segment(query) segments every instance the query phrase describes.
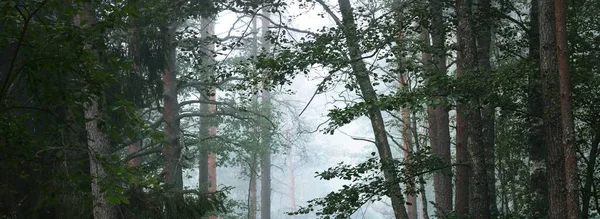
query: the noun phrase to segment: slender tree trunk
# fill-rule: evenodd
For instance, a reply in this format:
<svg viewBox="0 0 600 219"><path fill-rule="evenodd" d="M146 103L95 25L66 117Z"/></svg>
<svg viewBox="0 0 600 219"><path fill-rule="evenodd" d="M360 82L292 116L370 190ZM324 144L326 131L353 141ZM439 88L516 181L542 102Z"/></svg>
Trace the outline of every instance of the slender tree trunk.
<svg viewBox="0 0 600 219"><path fill-rule="evenodd" d="M253 154L250 162L249 171L249 178L250 176L249 184L248 205L248 219L256 219L257 213L257 173L258 163L257 165L258 160L257 155Z"/></svg>
<svg viewBox="0 0 600 219"><path fill-rule="evenodd" d="M540 48L540 66L542 81L542 99L543 103L544 139L546 146L546 160L549 206L548 210L549 218L554 219L562 219L567 218L567 211L565 179L565 162L564 149L562 143L563 137L561 116L560 93L556 51L557 53L555 29L554 5L552 1L544 0L539 0L539 26Z"/></svg>
<svg viewBox="0 0 600 219"><path fill-rule="evenodd" d="M370 120L374 132L376 145L381 159L384 176L388 186L388 195L390 196L393 210L396 219L408 219L408 215L404 204L404 200L395 168L392 164L393 159L387 137L387 133L385 129L385 125L382 117L381 110L377 105L371 105L367 114ZM338 0L339 5L342 17L342 23L337 25L344 31L344 33L349 54L351 60L357 60L350 63L355 77L365 102L369 103L373 103L377 102L377 95L374 89L369 76L368 70L362 58L363 53L360 48L353 11L349 0Z"/></svg>
<svg viewBox="0 0 600 219"><path fill-rule="evenodd" d="M442 216L452 211L452 169L450 166L451 162L450 147L449 118L448 112L445 101L443 101L443 96L447 94L444 87L437 87L435 94L442 104L434 105L435 111L435 129L436 145L432 145L434 154L448 167L434 173L434 184L436 208L436 214ZM445 77L447 72L446 61L446 48L445 44L446 36L443 14L444 9L443 2L438 0L431 1L432 27L432 44L434 51L434 56L435 68L433 74L437 75L436 77L441 78Z"/></svg>
<svg viewBox="0 0 600 219"><path fill-rule="evenodd" d="M263 147L266 149L261 158L261 219L271 219L271 152L272 148L271 143L271 130L269 122L265 121L261 128L261 138ZM267 9L263 9L263 17L261 20L262 43L263 51L269 53L270 51L270 44L266 38L270 24L268 19L270 15ZM263 88L262 99L261 104L263 113L267 113L267 117L271 119L271 94L269 90Z"/></svg>
<svg viewBox="0 0 600 219"><path fill-rule="evenodd" d="M211 143L211 127L213 126L213 122L211 118L203 118L200 120L199 137L201 140L199 159L199 187L208 192L211 187L211 184L216 183L209 180L211 174L209 172L209 159L212 163L215 161L209 158ZM206 43L203 47L202 61L204 73L203 78L210 78L214 67L214 61L212 55L214 51L214 44L211 42L204 42ZM209 41L213 34L214 30L213 18L209 17L202 17L201 22L202 30L204 30L201 34L203 41ZM211 100L212 91L212 87L199 87L200 97L199 97L201 101L207 101ZM210 107L208 103L200 103L200 112L208 114L210 113Z"/></svg>
<svg viewBox="0 0 600 219"><path fill-rule="evenodd" d="M496 217L498 214L498 209L496 203L495 180L495 126L495 103L485 103L482 112L482 128L483 141L486 152L486 168L487 174L489 207L492 217ZM491 35L491 26L493 25L491 11L491 5L490 0L477 0L477 19L478 23L477 28L477 52L479 69L482 73L488 83L491 83L491 64L490 59Z"/></svg>
<svg viewBox="0 0 600 219"><path fill-rule="evenodd" d="M456 163L458 164L456 168L455 189L455 212L459 218L465 218L469 215L470 193L470 172L469 155L467 145L467 132L464 112L466 107L463 103L457 101L456 118ZM457 64L456 77L458 78L462 77L463 71L463 53L460 49L457 53ZM458 38L458 44L463 45L464 43L462 38Z"/></svg>
<svg viewBox="0 0 600 219"><path fill-rule="evenodd" d="M467 143L470 159L472 177L471 192L471 213L474 218L490 218L487 175L486 156L486 149L484 144L482 131L483 125L481 115L481 106L480 97L475 94L475 96L469 97L464 111L467 125ZM458 25L457 34L462 60L463 75L469 83L480 87L483 82L481 72L479 72L477 61L476 41L473 28L471 2L466 0L457 0L457 8Z"/></svg>
<svg viewBox="0 0 600 219"><path fill-rule="evenodd" d="M532 0L530 12L531 16L529 36L529 57L532 63L532 70L529 75L528 84L528 113L531 115L528 120L531 125L528 132L529 155L530 161L530 187L532 191L531 195L530 218L547 218L548 200L548 189L546 179L545 153L544 138L544 126L542 118L543 114L543 103L541 97L541 73L539 69L540 65L540 54L538 22L539 11L538 0Z"/></svg>
<svg viewBox="0 0 600 219"><path fill-rule="evenodd" d="M108 136L100 125L99 121L105 120L106 116L100 104L104 102L104 95L102 91L102 97L92 93L89 102L84 104L84 116L86 120L85 125L87 133L88 152L90 161L91 190L93 207L93 217L96 219L107 219L116 218L117 214L116 206L109 203L109 201L105 196L106 194L101 187L101 181L105 180L108 175L105 168L105 164L107 164L110 157L110 141ZM93 7L88 2L82 6L82 12L74 18L74 23L81 28L90 28L96 21Z"/></svg>
<svg viewBox="0 0 600 219"><path fill-rule="evenodd" d="M428 208L428 203L426 194L426 189L425 184L426 182L423 176L424 175L419 175L418 179L419 183L419 187L421 202L421 217L424 219L429 219ZM412 120L412 127L414 127L414 132L412 132L414 143L415 141L415 148L416 152L421 150L419 134L418 134L416 114L413 111Z"/></svg>
<svg viewBox="0 0 600 219"><path fill-rule="evenodd" d="M570 80L569 66L568 47L566 31L566 0L554 0L555 8L556 41L557 45L556 50L558 66L560 98L563 137L562 142L564 148L565 162L566 195L567 213L569 219L581 219L581 213L579 203L579 187L574 128L574 122L572 108Z"/></svg>
<svg viewBox="0 0 600 219"><path fill-rule="evenodd" d="M402 135L404 155L404 161L406 165L410 165L410 157L413 151L412 134L410 108L405 106L401 111L402 125ZM414 186L416 185L412 176L407 176L405 182L407 193L407 201L406 206L409 219L416 219L418 215L417 214L417 203L415 194L413 194L415 191ZM409 86L408 81L408 75L400 73L399 78L400 83L399 84L401 90L404 87Z"/></svg>
<svg viewBox="0 0 600 219"><path fill-rule="evenodd" d="M582 193L582 209L581 213L582 219L589 219L589 214L592 184L594 183L594 176L596 165L596 161L598 153L598 149L600 142L600 132L596 131L591 147L589 156L588 157L588 161L586 169L586 173L585 182Z"/></svg>
<svg viewBox="0 0 600 219"><path fill-rule="evenodd" d="M293 151L291 147L288 150L286 161L286 167L288 171L289 189L290 206L291 212L297 211L296 210L296 204L295 199L296 201L295 194L295 179L293 161L293 154L292 156Z"/></svg>

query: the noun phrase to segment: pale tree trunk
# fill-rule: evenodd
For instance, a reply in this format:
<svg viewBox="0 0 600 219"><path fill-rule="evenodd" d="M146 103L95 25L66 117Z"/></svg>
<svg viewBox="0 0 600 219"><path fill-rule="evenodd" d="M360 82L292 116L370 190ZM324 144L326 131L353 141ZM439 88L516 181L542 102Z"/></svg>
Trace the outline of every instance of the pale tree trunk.
<svg viewBox="0 0 600 219"><path fill-rule="evenodd" d="M428 203L426 193L426 189L425 184L426 182L423 176L424 175L419 175L418 179L419 181L419 187L421 202L421 218L425 219L429 219L428 208ZM415 145L415 150L420 152L421 148L420 143L420 138L418 133L418 129L416 115L413 111L412 118L412 127L414 127L414 132L412 132ZM426 54L428 53L424 53L422 54Z"/></svg>
<svg viewBox="0 0 600 219"><path fill-rule="evenodd" d="M566 0L554 0L555 8L556 41L557 45L556 50L558 66L560 98L563 137L562 142L564 148L565 162L566 195L567 213L569 219L577 219L581 218L581 212L579 206L579 190L578 173L575 143L574 124L572 108L570 80L568 51L568 47L566 31Z"/></svg>
<svg viewBox="0 0 600 219"><path fill-rule="evenodd" d="M384 122L382 117L381 110L377 105L371 105L367 114L370 120L374 132L376 145L381 159L384 176L388 186L388 195L390 196L395 218L400 219L408 219L408 215L404 204L404 200L395 168L392 164L393 159L388 140ZM372 85L368 70L362 58L363 53L360 48L353 11L352 7L349 0L338 0L339 5L342 17L342 21L338 25L344 32L345 37L350 59L355 60L350 63L352 70L360 89L360 91L365 101L372 103L377 102L377 94Z"/></svg>
<svg viewBox="0 0 600 219"><path fill-rule="evenodd" d="M86 120L85 125L87 133L88 152L90 161L91 190L93 207L93 217L96 219L109 219L117 217L117 210L115 205L110 204L101 188L100 181L105 180L108 174L105 169L105 165L110 157L110 141L105 131L100 128L98 121L102 121L106 119L106 115L99 104L104 102L104 97L92 94L89 102L84 104L84 116ZM82 11L74 19L74 23L81 28L88 28L93 25L96 21L93 8L89 3L82 5ZM83 20L87 23L82 24Z"/></svg>
<svg viewBox="0 0 600 219"><path fill-rule="evenodd" d="M249 168L249 179L250 177L249 184L248 205L248 219L256 219L257 213L257 173L258 163L257 165L258 160L257 156L253 153L250 163Z"/></svg>
<svg viewBox="0 0 600 219"><path fill-rule="evenodd" d="M202 190L208 191L211 186L211 182L209 182L209 153L210 143L213 142L211 138L210 128L212 127L212 122L211 118L207 117L200 120L199 129L199 138L201 139L201 143L199 151L199 185ZM203 17L201 20L202 33L201 34L202 39L205 43L202 49L202 61L203 73L202 78L210 78L214 63L212 56L214 49L214 44L211 42L207 42L213 34L214 25L211 17ZM205 102L200 104L200 113L209 114L209 104L207 103L210 99L212 88L208 87L199 87L200 96L199 99Z"/></svg>
<svg viewBox="0 0 600 219"><path fill-rule="evenodd" d="M271 219L271 152L272 148L271 141L271 127L269 121L264 121L261 127L261 143L265 149L265 151L262 156L260 166L261 164L261 219ZM266 37L270 23L268 19L270 15L267 9L263 9L263 17L261 20L261 29L262 35L261 40L263 52L270 53L270 43L266 38ZM269 90L263 88L261 104L262 112L267 114L267 118L272 118L271 113L271 94Z"/></svg>
<svg viewBox="0 0 600 219"><path fill-rule="evenodd" d="M293 161L293 150L290 145L290 147L288 150L286 161L286 167L288 171L289 189L290 208L292 212L296 211L296 204L295 199L296 201L295 194L295 179Z"/></svg>
<svg viewBox="0 0 600 219"><path fill-rule="evenodd" d="M437 215L442 216L452 211L452 175L450 147L449 116L444 101L440 101L441 104L435 105L435 127L434 131L436 140L435 141L436 145L432 145L434 154L443 162L443 165L448 167L434 173L434 184L436 208ZM446 34L443 16L443 2L439 0L433 0L430 7L433 18L431 28L432 43L434 54L433 58L435 63L435 67L432 73L442 78L446 75L447 68L446 65L446 49L445 44ZM436 98L442 100L446 92L444 88L438 87L435 92Z"/></svg>
<svg viewBox="0 0 600 219"><path fill-rule="evenodd" d="M411 124L411 112L409 107L405 107L401 110L402 126L402 137L403 143L402 147L404 151L404 161L407 166L411 165L410 164L410 157L413 151L412 135ZM416 219L418 215L417 214L417 203L415 194L413 194L415 184L413 176L407 176L405 182L407 192L408 191L406 203L407 205L407 212L410 219ZM409 86L407 73L399 73L399 79L400 83L399 84L400 89Z"/></svg>
<svg viewBox="0 0 600 219"><path fill-rule="evenodd" d="M215 193L217 190L217 155L212 151L207 152L208 170L208 192ZM209 121L209 125L208 132L209 138L215 137L217 133L217 129L216 118L210 118ZM212 77L214 74L214 65L215 63L212 57L208 59L207 68L207 77ZM208 100L213 103L216 102L216 87L208 87ZM210 19L207 28L209 36L214 35L214 25L213 18ZM208 111L210 115L216 114L216 104L208 104ZM212 55L214 52L215 46L212 42L207 46L208 50L206 52ZM210 215L208 219L215 219L218 217L215 215Z"/></svg>
<svg viewBox="0 0 600 219"><path fill-rule="evenodd" d="M498 209L496 204L495 181L495 132L495 103L488 103L483 106L481 114L482 122L482 129L483 141L486 153L486 165L488 189L488 197L490 206L490 213L492 217L496 217L498 214ZM476 30L477 30L477 47L478 65L483 77L484 77L488 84L491 83L491 68L490 55L491 39L491 28L492 24L491 5L490 0L477 0L477 12L476 16L478 23Z"/></svg>
<svg viewBox="0 0 600 219"><path fill-rule="evenodd" d="M402 143L402 147L404 154L404 162L407 168L409 168L411 162L410 157L413 152L413 136L411 124L412 124L410 106L406 106L401 109L401 115ZM408 215L410 219L416 219L418 216L416 195L418 194L416 189L414 177L411 172L406 172L405 181L404 181L406 188L406 206ZM408 74L409 73L403 70L402 61L399 61L399 74L398 72L399 90L403 89L410 90L410 84ZM403 26L402 21L397 21L397 24L399 31L397 40L399 49L396 55L399 59L403 57L402 52L406 48L402 45L405 39L402 33Z"/></svg>
<svg viewBox="0 0 600 219"><path fill-rule="evenodd" d="M549 219L562 219L567 218L566 188L565 169L565 161L564 150L562 142L563 139L561 115L560 92L556 52L557 50L555 27L554 6L553 1L543 0L539 0L539 25L540 47L540 68L542 80L542 98L543 104L544 138L546 146L546 161L549 205L548 212Z"/></svg>
<svg viewBox="0 0 600 219"><path fill-rule="evenodd" d="M466 119L467 143L470 158L471 174L471 209L471 215L475 218L490 218L490 208L488 194L488 188L486 158L486 150L483 139L480 96L473 96L469 98L464 106L464 114ZM459 53L461 53L462 65L462 76L471 82L467 83L481 86L483 82L481 72L479 72L477 60L476 39L474 33L472 9L471 1L466 0L457 0L456 11L458 19L457 36L459 40Z"/></svg>
<svg viewBox="0 0 600 219"><path fill-rule="evenodd" d="M528 132L529 155L530 163L530 173L531 203L529 216L532 218L546 218L548 206L548 188L546 180L546 175L544 135L544 126L542 118L543 114L543 105L541 97L541 74L539 69L540 65L540 54L538 22L539 11L538 0L532 0L530 11L531 17L529 35L529 58L532 63L532 69L528 79L528 99L527 110L530 115L528 121L531 126Z"/></svg>

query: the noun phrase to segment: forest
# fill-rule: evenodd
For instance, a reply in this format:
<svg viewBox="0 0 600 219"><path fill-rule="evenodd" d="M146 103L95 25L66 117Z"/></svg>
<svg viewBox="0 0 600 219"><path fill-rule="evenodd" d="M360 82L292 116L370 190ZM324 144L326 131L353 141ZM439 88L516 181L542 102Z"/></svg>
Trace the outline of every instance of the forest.
<svg viewBox="0 0 600 219"><path fill-rule="evenodd" d="M482 219L600 219L600 172L599 161L600 129L600 0L89 0L1 0L0 9L0 219L42 218L259 219L309 218Z"/></svg>

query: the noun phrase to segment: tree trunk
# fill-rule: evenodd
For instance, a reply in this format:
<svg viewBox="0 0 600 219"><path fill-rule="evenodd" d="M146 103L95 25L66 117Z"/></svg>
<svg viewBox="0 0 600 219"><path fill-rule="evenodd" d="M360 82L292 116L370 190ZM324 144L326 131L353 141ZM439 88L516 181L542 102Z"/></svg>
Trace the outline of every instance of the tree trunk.
<svg viewBox="0 0 600 219"><path fill-rule="evenodd" d="M476 95L469 97L465 106L464 110L467 126L467 145L470 157L472 180L471 189L471 213L474 218L490 218L487 175L486 156L486 150L483 139L480 97ZM456 7L458 22L457 36L461 55L463 72L461 77L465 77L469 82L466 84L472 84L479 88L483 82L481 72L479 72L477 61L476 41L473 28L471 2L466 0L457 0Z"/></svg>
<svg viewBox="0 0 600 219"><path fill-rule="evenodd" d="M382 117L381 110L376 104L370 106L367 114L370 120L374 132L376 145L381 159L383 173L388 186L387 190L391 200L392 207L394 212L395 218L400 219L408 219L408 215L404 204L404 200L395 168L392 164L393 159L388 140L384 122ZM365 102L370 103L376 103L378 99L370 79L368 70L362 58L363 53L360 48L353 11L349 0L338 0L339 5L342 17L342 23L337 25L344 31L345 37L350 59L357 60L350 63L355 77Z"/></svg>
<svg viewBox="0 0 600 219"><path fill-rule="evenodd" d="M249 168L249 178L250 176L249 184L248 205L248 219L256 219L257 213L257 170L258 166L257 162L258 160L257 156L253 154L251 160L251 162Z"/></svg>
<svg viewBox="0 0 600 219"><path fill-rule="evenodd" d="M565 160L564 151L562 143L563 137L561 116L560 93L556 54L557 50L556 43L555 28L554 5L552 1L542 0L539 3L539 25L540 47L540 67L542 83L543 116L544 126L544 141L546 145L546 161L549 205L548 212L549 218L554 219L562 219L567 218L566 198L567 198L565 183Z"/></svg>
<svg viewBox="0 0 600 219"><path fill-rule="evenodd" d="M586 169L586 173L585 182L582 193L582 209L581 213L582 219L588 219L589 217L590 202L592 191L591 191L594 180L594 176L596 165L596 161L598 153L598 149L600 142L600 133L597 131L595 132L591 147L589 156L588 157L588 161Z"/></svg>
<svg viewBox="0 0 600 219"><path fill-rule="evenodd" d="M261 219L271 219L271 152L272 148L271 141L271 129L269 121L264 121L261 127L261 142L265 150L261 158ZM263 9L263 18L261 19L262 45L264 52L270 52L270 45L266 37L270 23L268 19L269 13L267 9ZM271 95L270 91L263 88L262 99L261 104L263 113L266 113L268 118L271 118Z"/></svg>
<svg viewBox="0 0 600 219"><path fill-rule="evenodd" d="M106 119L106 115L99 103L104 103L104 96L99 96L95 94L91 94L90 101L84 104L84 116L86 120L85 125L87 133L88 152L90 161L91 190L93 207L93 217L96 219L111 219L117 217L117 211L116 206L110 204L101 187L101 181L105 180L108 175L105 169L105 165L110 157L110 141L108 137L98 121L102 121ZM74 17L74 23L83 29L91 27L96 21L93 7L89 3L83 4L82 13ZM82 24L83 20L87 23Z"/></svg>
<svg viewBox="0 0 600 219"><path fill-rule="evenodd" d="M421 217L424 219L429 219L428 210L428 203L426 193L426 189L425 184L426 182L423 176L424 175L419 175L418 179L419 181L419 188L421 199ZM417 122L415 113L413 111L412 120L412 127L414 127L413 137L415 144L415 148L416 152L421 150L418 131L417 126ZM425 54L427 53L422 53Z"/></svg>
<svg viewBox="0 0 600 219"><path fill-rule="evenodd" d="M402 124L402 135L404 155L404 161L407 166L410 165L410 156L413 150L412 137L410 109L409 107L404 107L401 112ZM407 176L405 182L407 193L407 212L410 219L416 219L418 215L417 216L416 200L415 187L414 189L415 184L414 180L412 176ZM400 83L399 84L401 90L403 86L404 87L409 86L408 81L408 75L400 73L399 78Z"/></svg>
<svg viewBox="0 0 600 219"><path fill-rule="evenodd" d="M444 87L437 87L434 95L440 100L440 104L434 106L435 114L435 130L436 144L432 145L434 154L448 167L434 173L434 184L436 208L436 214L440 216L444 215L452 211L452 175L450 147L449 118L448 112L446 106L446 101L443 101L443 96L447 95ZM435 66L433 74L437 75L436 78L445 78L447 69L446 64L446 48L445 44L446 36L443 14L444 9L443 2L438 0L433 0L431 3L432 25L431 32Z"/></svg>
<svg viewBox="0 0 600 219"><path fill-rule="evenodd" d="M486 165L488 188L488 199L491 216L495 218L498 214L498 209L496 203L495 180L495 132L495 103L485 103L481 113L482 121L482 128L483 141L486 153ZM491 11L491 5L490 0L477 0L477 19L478 23L477 28L477 53L479 69L482 73L487 83L491 83L491 64L490 59L491 35L491 26L493 25Z"/></svg>
<svg viewBox="0 0 600 219"><path fill-rule="evenodd" d="M540 66L540 54L538 22L539 11L538 0L532 0L530 12L531 16L529 36L529 57L532 63L532 70L529 75L528 84L528 102L527 109L530 116L528 120L531 125L528 132L529 155L530 161L530 187L532 191L531 195L530 218L546 218L548 206L548 191L546 177L544 135L544 126L542 118L543 114L543 103L541 97L541 76L539 68Z"/></svg>
<svg viewBox="0 0 600 219"><path fill-rule="evenodd" d="M291 212L295 212L296 211L295 194L295 179L293 163L293 157L292 153L293 151L291 147L290 148L287 155L286 162L286 167L288 171L289 188L289 192L290 206Z"/></svg>
<svg viewBox="0 0 600 219"><path fill-rule="evenodd" d="M565 160L565 177L567 213L569 219L577 219L581 218L581 212L579 206L579 190L578 173L575 143L574 124L572 108L570 80L569 66L568 47L566 31L566 0L554 0L555 8L556 41L557 45L556 50L558 66L560 98L563 137L562 141L564 150Z"/></svg>
<svg viewBox="0 0 600 219"><path fill-rule="evenodd" d="M467 145L466 126L464 112L465 106L461 102L457 103L456 116L456 160L457 168L456 166L455 191L455 212L459 218L465 218L469 215L470 170L469 157ZM461 52L458 52L457 57L457 71L456 75L459 79L462 75L462 57Z"/></svg>

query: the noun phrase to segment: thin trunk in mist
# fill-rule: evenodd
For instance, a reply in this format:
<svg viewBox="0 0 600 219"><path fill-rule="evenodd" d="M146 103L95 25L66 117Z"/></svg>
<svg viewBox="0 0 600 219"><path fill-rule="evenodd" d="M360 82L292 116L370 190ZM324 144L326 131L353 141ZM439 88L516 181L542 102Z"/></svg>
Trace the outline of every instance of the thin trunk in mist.
<svg viewBox="0 0 600 219"><path fill-rule="evenodd" d="M381 159L383 173L388 186L388 190L394 214L396 219L408 219L408 215L404 204L404 200L395 168L392 164L393 159L388 140L384 122L382 117L381 110L377 105L371 105L367 114L370 120L374 132L376 145ZM338 0L339 5L342 17L341 23L337 26L344 31L345 37L350 59L355 60L350 63L354 75L359 86L360 90L365 102L370 103L377 103L377 94L372 85L368 70L362 58L363 53L360 48L353 11L352 7L349 0Z"/></svg>
<svg viewBox="0 0 600 219"><path fill-rule="evenodd" d="M411 113L410 106L406 106L401 109L401 119L399 122L401 123L402 141L402 149L404 153L404 162L408 169L410 166L411 162L410 158L413 152L413 140ZM417 204L417 190L413 174L409 170L406 174L404 183L406 187L406 203L407 213L410 219L415 219L418 217ZM410 90L409 76L407 71L403 70L402 61L399 61L399 70L398 74L399 88L401 90ZM397 40L399 48L397 55L397 57L403 57L402 51L406 49L403 45L404 37L401 31L399 31ZM398 29L402 30L402 21L398 21Z"/></svg>
<svg viewBox="0 0 600 219"><path fill-rule="evenodd" d="M566 14L567 4L565 0L554 0L555 8L556 41L557 45L556 50L558 66L560 98L563 137L562 142L564 150L565 160L565 177L567 213L569 219L577 219L581 218L581 213L579 203L579 190L578 173L576 152L573 113L572 108L571 91L569 67L568 46L566 31Z"/></svg>
<svg viewBox="0 0 600 219"><path fill-rule="evenodd" d="M528 142L529 146L530 172L531 203L529 216L532 218L546 218L548 206L548 188L546 180L545 150L544 139L544 126L542 118L543 104L541 97L541 73L539 69L540 65L540 54L538 22L539 11L538 0L532 0L530 11L531 17L529 35L529 58L532 63L532 70L529 75L528 80L528 99L527 110L530 115L528 119L531 126L528 130Z"/></svg>
<svg viewBox="0 0 600 219"><path fill-rule="evenodd" d="M270 135L271 130L270 123L266 120L261 127L261 143L265 150L261 158L261 219L271 219L271 133ZM262 33L261 42L264 52L269 53L270 51L270 44L266 38L270 24L268 19L270 15L267 9L263 9L263 17L261 20L261 29ZM261 104L262 112L267 114L267 118L271 118L271 94L269 90L263 88Z"/></svg>
<svg viewBox="0 0 600 219"><path fill-rule="evenodd" d="M199 187L207 192L211 186L211 182L209 182L209 149L211 140L210 140L210 128L212 124L211 118L207 117L202 119L201 117L199 129L199 137L201 140L201 145L199 151ZM206 80L210 77L214 63L212 55L214 48L214 44L210 41L210 37L212 37L214 28L211 17L203 17L201 20L201 25L202 29L201 36L204 42L202 49L202 57L203 73L202 77ZM207 101L210 99L211 91L211 87L199 87L200 94L199 99L202 101ZM199 109L201 113L209 114L209 103L201 103Z"/></svg>
<svg viewBox="0 0 600 219"><path fill-rule="evenodd" d="M588 162L586 165L586 171L585 180L582 192L582 209L581 214L582 212L581 219L585 219L589 218L590 201L592 193L592 186L594 183L594 174L596 166L596 161L598 154L598 149L600 142L600 132L596 131L594 135L594 139L593 139L591 144L590 153L588 157Z"/></svg>
<svg viewBox="0 0 600 219"><path fill-rule="evenodd" d="M488 195L488 189L486 157L486 148L484 144L482 129L483 125L481 115L481 106L480 97L476 95L468 98L464 106L464 113L466 121L466 142L470 157L471 175L470 187L471 203L470 209L471 215L475 218L490 218L490 207ZM459 44L459 52L461 56L462 68L461 79L470 81L467 84L482 86L483 78L478 66L477 57L476 40L473 22L472 7L472 3L467 0L456 0L456 15L458 19L457 36Z"/></svg>
<svg viewBox="0 0 600 219"><path fill-rule="evenodd" d="M555 25L554 2L543 0L539 2L539 26L540 48L540 66L542 86L543 115L544 127L544 140L546 147L546 162L549 204L548 215L550 219L562 219L567 218L566 188L565 164L564 148L562 143L563 139L561 115L561 106L559 80L556 52L557 52Z"/></svg>
<svg viewBox="0 0 600 219"><path fill-rule="evenodd" d="M258 158L255 153L253 154L250 161L249 170L249 174L248 207L248 219L256 219L257 213L257 174L258 162Z"/></svg>
<svg viewBox="0 0 600 219"><path fill-rule="evenodd" d="M292 212L296 211L296 206L295 199L296 201L295 194L295 179L293 161L293 151L290 145L286 158L286 167L288 171L289 189L290 208Z"/></svg>
<svg viewBox="0 0 600 219"><path fill-rule="evenodd" d="M439 101L439 105L434 105L435 121L434 129L429 131L433 131L436 145L432 145L433 152L443 163L447 168L434 172L434 187L436 207L436 213L440 216L444 215L452 211L452 175L450 147L449 118L448 111L445 105L445 101ZM446 33L443 15L444 9L443 2L439 0L434 0L430 2L430 8L432 16L431 34L433 51L433 60L436 66L431 73L436 78L441 78L445 77L447 69L446 64L446 45L445 47ZM445 88L437 87L434 95L441 100L446 93Z"/></svg>
<svg viewBox="0 0 600 219"><path fill-rule="evenodd" d="M410 107L406 106L401 110L402 126L402 137L403 143L402 147L404 152L404 162L409 166L411 162L410 157L413 151L412 133L411 122L411 114ZM417 214L417 207L416 194L414 194L415 188L414 189L415 184L414 180L412 176L408 175L406 178L405 182L407 193L407 198L406 202L409 219L416 219L418 215ZM407 73L399 73L399 85L400 89L409 86Z"/></svg>
<svg viewBox="0 0 600 219"><path fill-rule="evenodd" d="M207 151L207 166L208 192L213 193L217 191L217 159L216 154L212 151ZM214 54L215 46L214 42L210 42L206 47L205 52L208 57L202 61L207 61L203 64L206 69L205 73L204 78L212 78L214 75L214 68L215 62L212 55ZM216 118L206 118L208 126L208 137L212 139L217 133L217 127ZM205 22L203 26L206 28L207 37L214 35L214 18L205 18L201 21ZM216 102L216 87L206 87L208 102ZM216 104L207 104L207 108L208 112L212 115L216 114ZM215 219L218 217L215 215L210 215L208 219Z"/></svg>
<svg viewBox="0 0 600 219"><path fill-rule="evenodd" d="M495 132L495 103L483 103L483 107L481 113L483 142L486 153L486 160L485 158L487 175L489 207L491 216L494 217L498 215L498 209L496 203L495 182ZM476 14L477 22L477 39L477 50L478 66L485 81L490 81L485 83L491 84L491 72L490 50L492 37L491 30L491 26L493 25L491 11L491 5L490 0L477 0Z"/></svg>
<svg viewBox="0 0 600 219"><path fill-rule="evenodd" d="M423 175L419 175L418 177L419 185L419 189L421 201L421 217L424 219L429 219L428 208L428 203L426 193L426 189L425 184L426 182ZM420 151L421 149L417 123L416 115L413 111L412 115L411 124L412 122L412 127L414 127L414 132L412 132L413 138L415 145L415 149L416 151ZM422 53L425 54L427 53Z"/></svg>
<svg viewBox="0 0 600 219"><path fill-rule="evenodd" d="M84 115L86 120L85 125L87 133L88 152L89 156L92 200L93 206L93 217L97 219L109 219L117 217L117 211L116 206L109 203L109 201L102 190L100 181L104 180L107 176L105 165L110 157L110 141L105 131L99 126L101 121L107 117L101 105L105 103L104 91L99 95L95 94L91 94L90 101L84 104ZM93 7L88 2L82 6L82 11L74 19L74 23L82 29L91 27L96 21Z"/></svg>

